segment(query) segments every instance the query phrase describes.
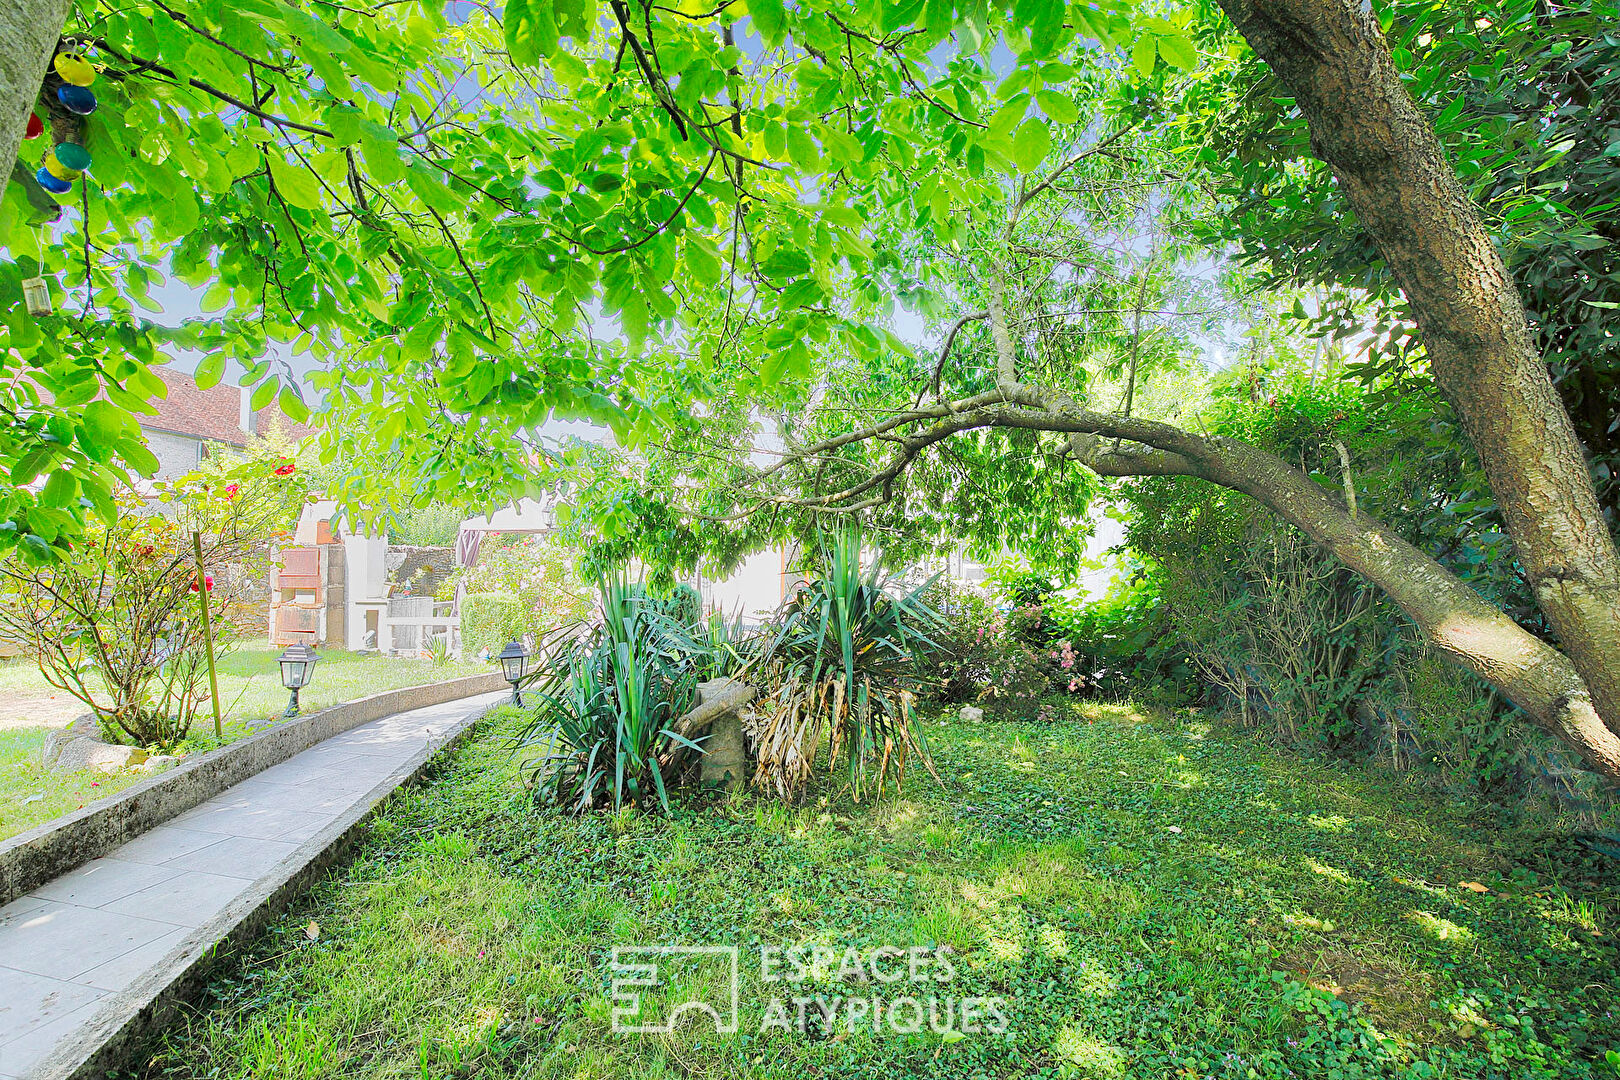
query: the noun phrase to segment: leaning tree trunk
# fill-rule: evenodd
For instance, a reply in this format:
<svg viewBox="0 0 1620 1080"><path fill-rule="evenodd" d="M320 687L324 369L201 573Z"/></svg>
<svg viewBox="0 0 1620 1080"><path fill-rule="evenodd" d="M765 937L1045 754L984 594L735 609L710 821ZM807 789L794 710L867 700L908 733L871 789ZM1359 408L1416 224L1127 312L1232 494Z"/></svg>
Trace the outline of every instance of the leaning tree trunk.
<svg viewBox="0 0 1620 1080"><path fill-rule="evenodd" d="M1438 386L1453 404L1484 469L1538 603L1609 727L1620 732L1620 561L1596 499L1582 448L1530 334L1520 295L1432 129L1403 86L1372 7L1366 0L1218 0L1244 37L1293 93L1308 123L1313 151L1331 166L1361 223L1373 237L1412 308Z"/></svg>
<svg viewBox="0 0 1620 1080"><path fill-rule="evenodd" d="M28 115L33 108L44 76L64 26L69 6L68 0L0 0L0 188L9 180L18 154Z"/></svg>
<svg viewBox="0 0 1620 1080"><path fill-rule="evenodd" d="M1071 454L1084 465L1104 476L1181 475L1197 477L1253 497L1300 530L1386 594L1416 625L1424 638L1453 661L1498 688L1533 721L1575 749L1591 769L1612 780L1620 780L1620 738L1599 717L1586 684L1567 656L1528 632L1449 571L1376 518L1353 509L1300 470L1275 455L1233 438L1199 436L1161 423L1087 412L1064 398L1034 390L1023 401L1044 411L998 418L1000 425L1071 431ZM1102 439L1125 439L1155 448L1147 451L1108 450Z"/></svg>

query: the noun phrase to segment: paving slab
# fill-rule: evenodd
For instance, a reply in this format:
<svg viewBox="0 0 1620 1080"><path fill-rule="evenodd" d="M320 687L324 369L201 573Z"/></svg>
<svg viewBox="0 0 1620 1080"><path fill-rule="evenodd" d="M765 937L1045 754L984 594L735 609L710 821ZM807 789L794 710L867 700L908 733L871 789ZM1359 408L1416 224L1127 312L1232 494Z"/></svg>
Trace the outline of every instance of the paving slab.
<svg viewBox="0 0 1620 1080"><path fill-rule="evenodd" d="M219 943L295 888L336 851L375 805L422 768L437 745L508 696L504 690L381 718L333 737L227 789L194 808L0 908L0 1080L64 1080L104 1068L114 1042L132 1040L150 1028L157 1003L170 997L183 979L196 978Z"/></svg>

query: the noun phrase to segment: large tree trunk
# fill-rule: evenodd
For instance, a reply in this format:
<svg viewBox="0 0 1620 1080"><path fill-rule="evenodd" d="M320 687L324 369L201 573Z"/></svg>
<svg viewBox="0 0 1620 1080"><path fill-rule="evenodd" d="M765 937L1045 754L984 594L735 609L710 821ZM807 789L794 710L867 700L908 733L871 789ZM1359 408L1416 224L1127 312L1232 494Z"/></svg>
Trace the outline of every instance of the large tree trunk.
<svg viewBox="0 0 1620 1080"><path fill-rule="evenodd" d="M1415 623L1425 639L1456 663L1495 686L1533 721L1577 750L1590 768L1612 780L1620 780L1620 738L1601 720L1584 679L1567 656L1525 630L1437 562L1373 516L1356 511L1282 458L1232 438L1198 436L1169 425L1077 409L1067 398L1024 387L1014 400L1041 411L1002 413L993 422L999 425L1071 432L1071 454L1083 464L1104 476L1190 475L1251 496L1295 526L1381 590ZM1106 439L1120 439L1155 448L1148 451L1107 450Z"/></svg>
<svg viewBox="0 0 1620 1080"><path fill-rule="evenodd" d="M1602 722L1580 673L1566 656L1531 634L1434 560L1374 517L1350 509L1306 475L1275 456L1233 439L1191 439L1188 469L1175 469L1251 495L1299 529L1381 590L1415 623L1425 639L1456 663L1497 687L1535 722L1578 751L1591 769L1613 780L1620 779L1620 738ZM1117 461L1121 473L1131 475L1129 455L1093 454L1087 465L1106 475Z"/></svg>
<svg viewBox="0 0 1620 1080"><path fill-rule="evenodd" d="M999 375L997 389L978 397L913 411L861 432L837 438L806 451L816 455L833 446L882 434L899 443L897 457L868 483L884 484L920 451L960 431L995 426L1070 433L1070 455L1103 476L1181 475L1195 477L1250 495L1298 528L1380 589L1412 619L1425 639L1457 663L1497 687L1535 722L1578 751L1591 769L1612 780L1620 780L1620 738L1600 717L1586 682L1567 656L1525 630L1437 562L1378 520L1333 496L1308 475L1272 454L1233 438L1199 436L1168 424L1084 409L1065 393L1017 382L1016 359L1000 301L991 287L990 317ZM896 439L893 430L925 418L935 421L926 431ZM1124 440L1150 450L1121 449ZM855 487L834 497L861 493Z"/></svg>
<svg viewBox="0 0 1620 1080"><path fill-rule="evenodd" d="M36 101L45 73L63 29L69 5L68 0L0 0L0 188L8 182L18 155L28 116Z"/></svg>
<svg viewBox="0 0 1620 1080"><path fill-rule="evenodd" d="M1405 90L1371 6L1362 0L1220 0L1221 8L1289 88L1311 127L1311 147L1332 169L1411 305L1437 382L1457 412L1483 466L1536 599L1611 729L1620 730L1620 559L1599 508L1578 438L1531 337L1520 295L1428 122Z"/></svg>
<svg viewBox="0 0 1620 1080"><path fill-rule="evenodd" d="M1219 0L1239 30L1293 93L1309 125L1313 151L1331 166L1360 221L1375 241L1411 306L1437 383L1453 404L1482 464L1536 598L1609 728L1620 731L1620 561L1597 502L1581 446L1531 337L1520 295L1425 116L1418 110L1400 80L1373 9L1365 0Z"/></svg>

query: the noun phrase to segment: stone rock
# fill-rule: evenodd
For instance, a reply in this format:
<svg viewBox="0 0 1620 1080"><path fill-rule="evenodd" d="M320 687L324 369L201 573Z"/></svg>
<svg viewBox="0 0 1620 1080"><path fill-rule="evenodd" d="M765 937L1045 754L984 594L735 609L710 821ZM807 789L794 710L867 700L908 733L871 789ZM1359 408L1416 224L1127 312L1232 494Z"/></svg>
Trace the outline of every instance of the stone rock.
<svg viewBox="0 0 1620 1080"><path fill-rule="evenodd" d="M146 761L148 756L144 748L110 744L86 732L85 717L80 717L65 729L48 734L42 753L43 761L57 771L65 772L93 769L109 773Z"/></svg>
<svg viewBox="0 0 1620 1080"><path fill-rule="evenodd" d="M716 717L710 724L708 738L701 744L705 752L701 762L701 783L729 788L739 785L744 779L747 763L741 719L734 709Z"/></svg>
<svg viewBox="0 0 1620 1080"><path fill-rule="evenodd" d="M149 756L143 761L131 766L131 771L146 774L157 773L174 765L181 759L172 755L159 754Z"/></svg>
<svg viewBox="0 0 1620 1080"><path fill-rule="evenodd" d="M983 720L984 712L982 708L971 705L963 705L959 712L959 717L962 721L969 722L979 722Z"/></svg>

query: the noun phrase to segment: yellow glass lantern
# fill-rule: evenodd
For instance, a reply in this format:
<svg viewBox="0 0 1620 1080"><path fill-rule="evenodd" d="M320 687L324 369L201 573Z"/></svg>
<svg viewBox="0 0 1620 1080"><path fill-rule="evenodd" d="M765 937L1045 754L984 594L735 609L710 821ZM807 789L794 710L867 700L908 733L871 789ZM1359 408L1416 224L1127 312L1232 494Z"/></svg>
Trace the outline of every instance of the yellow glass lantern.
<svg viewBox="0 0 1620 1080"><path fill-rule="evenodd" d="M77 51L58 52L54 60L54 69L64 82L77 86L88 86L98 77L95 68Z"/></svg>
<svg viewBox="0 0 1620 1080"><path fill-rule="evenodd" d="M60 162L54 151L46 153L42 164L48 172L59 179L71 181L82 175L81 170L70 168Z"/></svg>

